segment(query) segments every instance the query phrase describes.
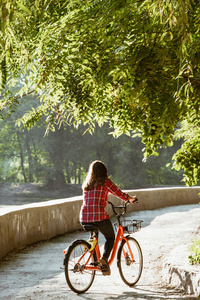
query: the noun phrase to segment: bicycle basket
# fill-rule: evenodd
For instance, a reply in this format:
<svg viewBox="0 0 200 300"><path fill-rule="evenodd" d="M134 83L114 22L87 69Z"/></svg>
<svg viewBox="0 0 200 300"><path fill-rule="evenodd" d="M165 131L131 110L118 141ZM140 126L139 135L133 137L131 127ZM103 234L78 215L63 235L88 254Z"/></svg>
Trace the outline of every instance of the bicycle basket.
<svg viewBox="0 0 200 300"><path fill-rule="evenodd" d="M141 228L141 222L142 224L143 220L136 220L124 219L121 223L123 227L125 233L129 233L129 234L139 231ZM118 223L114 223L115 230L117 231L118 230L118 226L119 224Z"/></svg>

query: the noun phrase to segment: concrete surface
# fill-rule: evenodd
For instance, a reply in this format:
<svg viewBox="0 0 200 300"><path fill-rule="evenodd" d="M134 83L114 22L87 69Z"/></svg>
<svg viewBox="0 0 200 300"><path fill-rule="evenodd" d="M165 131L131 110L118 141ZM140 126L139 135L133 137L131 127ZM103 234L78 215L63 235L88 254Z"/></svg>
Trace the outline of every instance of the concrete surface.
<svg viewBox="0 0 200 300"><path fill-rule="evenodd" d="M0 248L0 259L4 257L9 252L20 248L43 240L47 240L60 234L62 234L80 229L79 218L79 213L82 202L82 196L65 199L54 200L38 203L34 203L25 205L21 205L13 208L9 207L0 209L0 239L1 243ZM198 195L200 192L200 187L181 187L165 188L149 189L128 191L130 195L136 195L140 201L135 207L129 206L128 211L135 210L146 210L159 208L174 205L199 203L200 199ZM108 198L115 203L121 203L121 200L111 195ZM110 216L112 214L110 207L108 207Z"/></svg>
<svg viewBox="0 0 200 300"><path fill-rule="evenodd" d="M174 286L182 288L189 294L195 294L196 296L200 295L200 265L189 265L188 262L188 257L190 253L187 246L182 244L178 246L167 255L165 261L164 259L163 269L164 279L169 285Z"/></svg>
<svg viewBox="0 0 200 300"><path fill-rule="evenodd" d="M93 299L97 300L108 299L151 299L155 300L164 299L171 299L175 300L184 299L197 299L198 295L185 293L184 286L177 286L165 281L168 271L163 266L170 254L178 247L181 246L187 247L181 250L182 259L182 268L187 269L189 265L186 258L188 254L185 250L193 239L197 237L197 232L200 225L200 205L185 205L169 207L159 209L131 212L127 216L144 220L142 230L132 235L139 241L143 252L144 260L144 267L142 275L137 285L133 288L126 286L120 278L115 260L111 267L111 276L96 276L92 286L84 295L77 295L71 291L67 285L62 267L63 255L62 251L75 239L82 238L88 239L88 234L82 231L66 234L46 242L33 245L18 252L14 252L5 257L0 263L0 299L4 300L11 299L37 300L56 299ZM100 245L103 245L104 239L100 234ZM172 263L174 264L178 261L176 254ZM195 291L194 282L189 285L194 287L189 292ZM196 271L200 271L199 265Z"/></svg>

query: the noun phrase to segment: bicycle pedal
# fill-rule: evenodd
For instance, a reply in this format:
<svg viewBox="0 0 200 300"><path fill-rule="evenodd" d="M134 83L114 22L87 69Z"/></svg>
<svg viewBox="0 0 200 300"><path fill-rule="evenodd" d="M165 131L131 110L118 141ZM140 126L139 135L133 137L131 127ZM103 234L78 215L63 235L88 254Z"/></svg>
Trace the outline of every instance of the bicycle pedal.
<svg viewBox="0 0 200 300"><path fill-rule="evenodd" d="M90 263L90 265L95 266L95 267L100 266L100 263L97 261L95 262Z"/></svg>

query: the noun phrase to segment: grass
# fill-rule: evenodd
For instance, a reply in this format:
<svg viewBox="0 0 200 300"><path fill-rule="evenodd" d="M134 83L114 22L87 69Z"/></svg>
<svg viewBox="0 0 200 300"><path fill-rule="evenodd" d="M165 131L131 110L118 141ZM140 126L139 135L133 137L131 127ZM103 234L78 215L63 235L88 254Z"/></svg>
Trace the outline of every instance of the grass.
<svg viewBox="0 0 200 300"><path fill-rule="evenodd" d="M193 265L200 264L200 239L196 239L198 240L194 240L189 248L190 251L190 255L188 256L189 260L189 263Z"/></svg>

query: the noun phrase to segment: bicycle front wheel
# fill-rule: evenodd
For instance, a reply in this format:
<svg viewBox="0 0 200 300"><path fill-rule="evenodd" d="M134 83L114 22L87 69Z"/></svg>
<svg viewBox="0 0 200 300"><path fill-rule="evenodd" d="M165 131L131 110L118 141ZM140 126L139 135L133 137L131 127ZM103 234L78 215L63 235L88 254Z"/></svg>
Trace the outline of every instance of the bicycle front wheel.
<svg viewBox="0 0 200 300"><path fill-rule="evenodd" d="M125 284L129 286L134 286L138 281L140 279L143 267L143 258L141 249L139 243L133 238L128 236L127 238L126 236L127 242L123 239L122 241L118 251L117 262L117 263L119 270L120 275Z"/></svg>
<svg viewBox="0 0 200 300"><path fill-rule="evenodd" d="M86 262L88 266L90 264L94 261L94 255L93 255L88 251L90 247L90 246L86 241L82 240L78 240L74 242L73 242L71 246L69 248L67 252L64 260L65 270L65 274L66 280L71 290L78 294L86 292L89 289L93 282L95 275L95 271L93 270L86 270L85 268Z"/></svg>

